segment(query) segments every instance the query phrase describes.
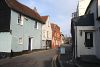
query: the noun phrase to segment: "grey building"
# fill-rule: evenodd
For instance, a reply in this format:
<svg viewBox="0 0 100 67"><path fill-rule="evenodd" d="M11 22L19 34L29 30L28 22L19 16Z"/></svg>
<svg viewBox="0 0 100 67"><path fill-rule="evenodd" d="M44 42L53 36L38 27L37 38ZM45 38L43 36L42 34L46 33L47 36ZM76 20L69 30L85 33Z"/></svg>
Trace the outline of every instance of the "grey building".
<svg viewBox="0 0 100 67"><path fill-rule="evenodd" d="M91 0L86 10L84 15L82 16L77 16L73 18L72 17L71 29L73 42L74 48L74 53L75 57L81 57L83 55L94 55L98 58L100 59L100 0Z"/></svg>
<svg viewBox="0 0 100 67"><path fill-rule="evenodd" d="M95 30L94 34L95 42L94 41L95 45L94 47L97 48L95 50L95 54L100 60L100 0L91 0L91 1L88 7L87 8L86 12L85 13L85 14L89 14L93 13L94 15L94 22Z"/></svg>
<svg viewBox="0 0 100 67"><path fill-rule="evenodd" d="M15 0L0 0L0 57L7 57L12 51L13 53L26 51L30 50L29 51L36 49L41 49L42 35L42 24L44 23L39 14L34 10L33 10L26 6L22 4Z"/></svg>

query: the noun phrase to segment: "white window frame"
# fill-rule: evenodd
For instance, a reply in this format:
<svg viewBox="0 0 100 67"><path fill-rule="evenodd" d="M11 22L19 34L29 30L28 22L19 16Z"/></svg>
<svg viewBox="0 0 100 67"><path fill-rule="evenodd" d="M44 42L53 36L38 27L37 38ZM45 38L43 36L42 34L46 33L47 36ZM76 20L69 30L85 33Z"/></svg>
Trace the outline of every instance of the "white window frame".
<svg viewBox="0 0 100 67"><path fill-rule="evenodd" d="M18 44L23 44L23 38L21 36L18 41Z"/></svg>
<svg viewBox="0 0 100 67"><path fill-rule="evenodd" d="M18 16L18 23L19 25L23 25L24 21L24 15L23 17L20 13Z"/></svg>
<svg viewBox="0 0 100 67"><path fill-rule="evenodd" d="M35 21L34 28L38 29L38 23L39 22Z"/></svg>

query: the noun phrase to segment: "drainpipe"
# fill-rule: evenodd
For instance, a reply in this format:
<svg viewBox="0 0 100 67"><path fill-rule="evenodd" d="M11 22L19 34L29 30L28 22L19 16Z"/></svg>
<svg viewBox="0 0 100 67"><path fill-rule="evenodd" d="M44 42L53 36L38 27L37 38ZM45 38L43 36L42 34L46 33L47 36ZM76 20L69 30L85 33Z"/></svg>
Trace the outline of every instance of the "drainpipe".
<svg viewBox="0 0 100 67"><path fill-rule="evenodd" d="M77 26L75 26L75 50L74 48L75 56L75 60L77 57Z"/></svg>

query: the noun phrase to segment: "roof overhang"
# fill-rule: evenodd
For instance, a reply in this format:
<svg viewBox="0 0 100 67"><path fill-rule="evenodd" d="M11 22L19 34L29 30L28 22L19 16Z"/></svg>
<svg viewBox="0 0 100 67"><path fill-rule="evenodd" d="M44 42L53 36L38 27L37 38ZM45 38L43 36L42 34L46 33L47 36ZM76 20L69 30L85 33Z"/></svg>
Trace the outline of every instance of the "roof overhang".
<svg viewBox="0 0 100 67"><path fill-rule="evenodd" d="M94 14L88 14L86 15L80 16L73 19L74 25L77 26L94 26Z"/></svg>

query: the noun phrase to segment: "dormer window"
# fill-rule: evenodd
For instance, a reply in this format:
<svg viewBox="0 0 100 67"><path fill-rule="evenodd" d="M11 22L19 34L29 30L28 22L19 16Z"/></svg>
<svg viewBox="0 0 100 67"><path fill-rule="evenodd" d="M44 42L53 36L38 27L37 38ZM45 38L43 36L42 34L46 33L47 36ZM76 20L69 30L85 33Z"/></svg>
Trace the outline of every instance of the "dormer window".
<svg viewBox="0 0 100 67"><path fill-rule="evenodd" d="M24 18L20 13L18 16L18 23L19 25L23 25L23 22Z"/></svg>

